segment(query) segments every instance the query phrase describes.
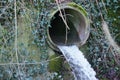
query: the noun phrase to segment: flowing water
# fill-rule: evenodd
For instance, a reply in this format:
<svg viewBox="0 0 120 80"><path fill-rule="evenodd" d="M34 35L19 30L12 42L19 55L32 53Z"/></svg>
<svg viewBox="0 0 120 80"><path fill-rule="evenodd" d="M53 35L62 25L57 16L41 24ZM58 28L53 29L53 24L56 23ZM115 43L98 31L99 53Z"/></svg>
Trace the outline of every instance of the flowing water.
<svg viewBox="0 0 120 80"><path fill-rule="evenodd" d="M96 75L95 71L91 68L91 66L87 60L84 56L82 52L81 52L77 46L73 45L74 46L58 46L58 47L61 51L65 57L73 71L75 78L75 80L99 80L94 76Z"/></svg>

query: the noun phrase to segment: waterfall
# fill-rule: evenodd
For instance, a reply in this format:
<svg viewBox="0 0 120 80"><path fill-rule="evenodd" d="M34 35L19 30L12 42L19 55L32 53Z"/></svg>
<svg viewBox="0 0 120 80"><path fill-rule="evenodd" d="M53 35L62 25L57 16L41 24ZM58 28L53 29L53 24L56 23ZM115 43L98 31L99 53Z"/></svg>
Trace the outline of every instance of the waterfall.
<svg viewBox="0 0 120 80"><path fill-rule="evenodd" d="M75 80L99 80L95 77L96 73L93 69L92 67L91 69L91 66L87 60L84 56L82 52L81 52L77 46L73 45L71 46L58 46L58 47L65 57L68 62L70 66L73 71L75 78Z"/></svg>

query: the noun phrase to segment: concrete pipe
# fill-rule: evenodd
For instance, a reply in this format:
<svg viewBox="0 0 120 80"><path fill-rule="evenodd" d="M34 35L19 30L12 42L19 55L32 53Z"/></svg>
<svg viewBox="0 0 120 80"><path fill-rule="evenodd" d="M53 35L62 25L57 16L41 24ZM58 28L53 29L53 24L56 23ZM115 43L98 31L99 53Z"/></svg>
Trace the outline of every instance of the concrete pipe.
<svg viewBox="0 0 120 80"><path fill-rule="evenodd" d="M53 10L50 20L50 23L51 27L49 27L47 32L48 38L48 43L52 49L57 50L55 51L59 51L60 50L56 47L59 45L77 45L79 47L83 45L86 41L89 35L90 25L88 17L86 11L80 6L74 3L68 3L64 4L61 4L58 9L57 7L56 10ZM67 26L63 20L64 17L65 22L66 20ZM61 14L62 12L62 16Z"/></svg>

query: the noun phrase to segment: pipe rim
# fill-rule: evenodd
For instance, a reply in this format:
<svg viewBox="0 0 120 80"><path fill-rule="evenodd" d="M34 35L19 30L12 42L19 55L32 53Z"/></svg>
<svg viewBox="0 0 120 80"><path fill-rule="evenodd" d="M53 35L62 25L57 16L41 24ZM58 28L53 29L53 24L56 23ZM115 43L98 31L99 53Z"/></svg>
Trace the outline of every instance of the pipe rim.
<svg viewBox="0 0 120 80"><path fill-rule="evenodd" d="M85 31L86 37L83 42L80 42L76 44L78 47L79 47L85 44L85 43L89 36L90 30L90 24L88 20L86 15L80 10L77 8L75 8L69 5L64 6L60 7L60 10L68 8L68 9L72 9L76 11L81 14L84 19L85 23ZM49 27L47 30L48 39L48 43L52 49L57 50L55 51L59 51L58 46L57 48L57 44L54 43L51 38L49 32ZM51 17L50 18L50 22L52 18L58 11L59 13L59 9L57 9L57 10L53 12Z"/></svg>

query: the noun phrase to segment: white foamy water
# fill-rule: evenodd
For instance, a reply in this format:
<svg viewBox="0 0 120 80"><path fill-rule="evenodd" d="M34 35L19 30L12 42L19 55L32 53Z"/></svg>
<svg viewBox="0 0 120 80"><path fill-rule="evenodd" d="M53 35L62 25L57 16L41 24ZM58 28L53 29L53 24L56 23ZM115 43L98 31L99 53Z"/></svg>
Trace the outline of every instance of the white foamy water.
<svg viewBox="0 0 120 80"><path fill-rule="evenodd" d="M99 80L94 76L96 75L95 71L91 68L91 66L87 60L84 56L82 52L81 52L77 46L73 45L74 46L58 46L58 47L61 51L65 57L73 71L75 78L75 80Z"/></svg>

